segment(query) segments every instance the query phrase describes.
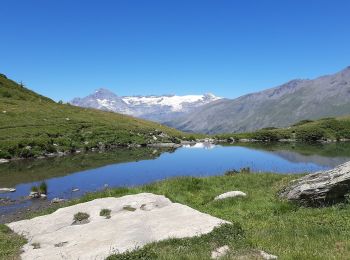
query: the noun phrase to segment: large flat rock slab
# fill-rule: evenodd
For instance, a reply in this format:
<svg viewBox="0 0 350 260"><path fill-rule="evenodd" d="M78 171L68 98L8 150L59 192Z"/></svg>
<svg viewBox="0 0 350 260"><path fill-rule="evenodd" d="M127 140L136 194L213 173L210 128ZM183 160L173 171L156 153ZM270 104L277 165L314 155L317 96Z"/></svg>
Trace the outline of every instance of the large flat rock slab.
<svg viewBox="0 0 350 260"><path fill-rule="evenodd" d="M52 214L11 223L7 225L15 232L23 235L28 239L28 243L23 247L22 259L103 259L114 253L120 253L140 247L148 243L163 240L169 238L177 238L192 237L211 232L216 227L227 222L178 203L173 203L166 197L149 193L140 193L140 194L124 196L119 198L104 198L59 209ZM85 212L89 214L89 223L78 225L72 225L74 213ZM111 218L100 217L100 210L106 208L111 210Z"/></svg>

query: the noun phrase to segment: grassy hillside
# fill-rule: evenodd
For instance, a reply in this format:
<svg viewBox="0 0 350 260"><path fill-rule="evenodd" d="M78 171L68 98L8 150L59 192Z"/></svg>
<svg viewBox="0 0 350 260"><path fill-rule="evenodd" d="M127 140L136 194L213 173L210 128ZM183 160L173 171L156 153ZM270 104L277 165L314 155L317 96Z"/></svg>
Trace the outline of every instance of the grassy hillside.
<svg viewBox="0 0 350 260"><path fill-rule="evenodd" d="M223 134L217 135L214 137L221 139L226 139L229 141L243 139L254 139L260 141L277 141L283 139L289 139L295 141L304 142L331 141L338 141L344 139L350 139L350 115L345 117L331 118L325 118L318 120L314 121L310 120L304 120L297 123L287 128L268 128L262 129L258 131L249 133L227 134Z"/></svg>
<svg viewBox="0 0 350 260"><path fill-rule="evenodd" d="M280 201L275 194L291 180L300 177L299 175L267 174L234 174L230 176L220 176L204 178L198 178L188 177L171 179L139 187L115 189L109 189L99 193L91 193L80 199L70 202L66 205L89 201L96 198L113 196L118 197L128 194L133 194L141 192L151 192L157 194L163 194L174 202L182 203L198 210L226 220L236 224L229 226L224 226L208 235L189 239L172 239L158 243L154 243L134 252L111 256L109 259L210 259L210 251L226 244L232 249L229 255L222 259L262 259L257 253L259 249L276 255L281 259L350 259L350 206L347 202L329 207L317 208L299 207L286 201ZM0 225L0 258L9 259L19 253L20 247L26 241L8 232L4 226ZM247 193L248 197L228 199L221 201L213 201L214 197L229 190L239 190ZM44 212L46 213L52 212L54 208Z"/></svg>
<svg viewBox="0 0 350 260"><path fill-rule="evenodd" d="M125 146L133 144L146 144L152 142L179 142L181 138L186 138L187 135L179 131L151 122L119 114L91 109L86 109L64 104L59 104L43 96L38 95L13 81L8 79L4 75L0 74L0 158L27 157L33 157L40 156L46 153L52 153L60 151L73 151L79 149L103 148L107 149L114 146Z"/></svg>

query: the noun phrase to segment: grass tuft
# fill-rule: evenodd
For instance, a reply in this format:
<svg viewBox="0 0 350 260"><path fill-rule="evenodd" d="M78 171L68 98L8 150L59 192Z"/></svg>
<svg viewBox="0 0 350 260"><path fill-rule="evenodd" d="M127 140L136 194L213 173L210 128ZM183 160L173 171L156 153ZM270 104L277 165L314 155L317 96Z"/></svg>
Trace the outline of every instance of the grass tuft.
<svg viewBox="0 0 350 260"><path fill-rule="evenodd" d="M90 217L90 215L84 212L79 212L75 214L73 218L75 220L73 221L80 222L86 220Z"/></svg>
<svg viewBox="0 0 350 260"><path fill-rule="evenodd" d="M111 210L109 209L102 209L100 212L100 216L102 216L106 218L107 219L111 218Z"/></svg>

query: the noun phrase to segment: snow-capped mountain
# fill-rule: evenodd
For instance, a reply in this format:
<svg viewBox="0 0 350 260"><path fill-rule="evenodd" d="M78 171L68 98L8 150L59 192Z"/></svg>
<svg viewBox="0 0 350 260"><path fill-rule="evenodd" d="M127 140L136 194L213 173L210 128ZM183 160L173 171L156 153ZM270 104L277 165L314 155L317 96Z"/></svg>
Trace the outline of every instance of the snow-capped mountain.
<svg viewBox="0 0 350 260"><path fill-rule="evenodd" d="M86 97L73 99L70 103L76 106L93 108L110 111L126 114L151 120L159 122L164 122L173 119L178 116L192 111L193 109L217 100L221 99L212 94L196 95L185 95L181 96L177 95L147 96L126 96L122 97L118 96L109 90L100 88L92 94Z"/></svg>

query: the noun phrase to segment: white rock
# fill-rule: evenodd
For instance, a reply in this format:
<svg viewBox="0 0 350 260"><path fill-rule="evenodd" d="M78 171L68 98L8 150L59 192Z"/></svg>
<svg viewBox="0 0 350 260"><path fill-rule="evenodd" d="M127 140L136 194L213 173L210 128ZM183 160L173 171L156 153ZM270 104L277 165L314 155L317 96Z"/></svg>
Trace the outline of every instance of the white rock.
<svg viewBox="0 0 350 260"><path fill-rule="evenodd" d="M63 202L66 200L59 198L55 198L51 200L51 203L58 203Z"/></svg>
<svg viewBox="0 0 350 260"><path fill-rule="evenodd" d="M80 190L78 188L74 188L73 190L72 188L72 192L76 192Z"/></svg>
<svg viewBox="0 0 350 260"><path fill-rule="evenodd" d="M30 198L40 198L41 196L41 194L40 193L35 191L31 191L29 195Z"/></svg>
<svg viewBox="0 0 350 260"><path fill-rule="evenodd" d="M0 188L0 193L16 192L15 191L17 190L14 188Z"/></svg>
<svg viewBox="0 0 350 260"><path fill-rule="evenodd" d="M214 201L215 200L219 200L228 198L241 197L246 197L247 195L246 193L239 191L229 191L231 192L227 192L215 197Z"/></svg>
<svg viewBox="0 0 350 260"><path fill-rule="evenodd" d="M278 259L278 257L274 255L266 253L267 252L261 251L260 250L260 255L261 255L263 259L267 260L271 260Z"/></svg>
<svg viewBox="0 0 350 260"><path fill-rule="evenodd" d="M4 163L8 163L10 161L7 159L0 159L0 164Z"/></svg>
<svg viewBox="0 0 350 260"><path fill-rule="evenodd" d="M182 204L172 202L164 196L147 193L135 194L117 198L104 198L59 209L52 214L6 224L15 232L24 235L29 241L23 248L21 259L48 259L52 260L61 259L103 259L115 252L122 253L145 245L145 244L170 238L181 238L197 236L211 232L214 228L228 222L200 212ZM73 217L78 212L85 212L89 214L89 223L81 225L72 225ZM107 220L99 215L103 208L111 209L111 218ZM140 206L149 204L156 205L158 207L148 207L149 210L141 210ZM122 210L128 204L137 209L134 211ZM41 244L41 249L33 249L32 242ZM67 242L61 247L54 246L63 242Z"/></svg>
<svg viewBox="0 0 350 260"><path fill-rule="evenodd" d="M230 250L228 246L226 245L224 246L223 246L219 248L218 248L211 252L211 259L218 259L225 256L229 251Z"/></svg>

